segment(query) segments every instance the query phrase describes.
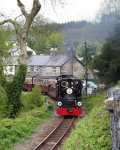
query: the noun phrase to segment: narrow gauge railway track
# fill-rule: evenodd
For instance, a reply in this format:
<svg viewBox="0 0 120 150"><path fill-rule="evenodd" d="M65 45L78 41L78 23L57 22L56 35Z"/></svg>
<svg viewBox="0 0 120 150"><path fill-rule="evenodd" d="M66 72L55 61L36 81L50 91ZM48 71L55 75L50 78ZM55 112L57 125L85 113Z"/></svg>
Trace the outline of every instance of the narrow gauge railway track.
<svg viewBox="0 0 120 150"><path fill-rule="evenodd" d="M47 137L43 139L43 140L39 145L34 148L34 150L55 150L58 146L64 137L68 132L71 128L75 120L75 118L71 118L73 119L63 119L57 127L52 131L51 132Z"/></svg>

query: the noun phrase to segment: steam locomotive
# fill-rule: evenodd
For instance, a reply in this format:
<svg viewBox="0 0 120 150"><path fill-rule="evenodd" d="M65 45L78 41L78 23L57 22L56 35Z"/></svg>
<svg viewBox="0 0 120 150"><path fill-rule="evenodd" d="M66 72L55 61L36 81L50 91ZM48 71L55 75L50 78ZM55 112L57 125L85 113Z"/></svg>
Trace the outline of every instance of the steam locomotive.
<svg viewBox="0 0 120 150"><path fill-rule="evenodd" d="M84 107L83 108L81 100L82 86L83 88L82 83L80 79L76 79L71 75L61 75L60 77L59 75L55 81L45 81L38 84L39 83L35 82L33 78L28 81L24 85L23 90L26 91L32 91L32 88L37 84L39 85L43 94L47 95L55 100L56 100L57 106L56 110L55 110L58 115L63 116L83 116L85 112Z"/></svg>
<svg viewBox="0 0 120 150"><path fill-rule="evenodd" d="M76 79L69 75L62 75L57 78L57 82L56 86L57 90L56 97L57 95L57 106L56 113L61 116L81 116L83 115L85 111L82 105L81 98L82 87L82 83L80 79Z"/></svg>

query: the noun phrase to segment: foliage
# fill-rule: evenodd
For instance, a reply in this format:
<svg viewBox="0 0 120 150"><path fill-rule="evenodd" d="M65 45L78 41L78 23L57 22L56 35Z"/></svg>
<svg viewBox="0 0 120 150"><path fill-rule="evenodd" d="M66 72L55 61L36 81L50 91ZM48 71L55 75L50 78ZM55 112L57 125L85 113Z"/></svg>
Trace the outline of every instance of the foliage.
<svg viewBox="0 0 120 150"><path fill-rule="evenodd" d="M118 86L120 86L120 79L117 83Z"/></svg>
<svg viewBox="0 0 120 150"><path fill-rule="evenodd" d="M9 112L8 104L8 100L7 95L5 91L0 84L0 118L7 117Z"/></svg>
<svg viewBox="0 0 120 150"><path fill-rule="evenodd" d="M25 113L23 113L14 120L12 119L4 119L0 120L0 150L13 150L13 144L20 142L31 135L34 131L37 126L42 124L43 122L47 120L51 113L50 112L46 112L46 109L43 107L41 107Z"/></svg>
<svg viewBox="0 0 120 150"><path fill-rule="evenodd" d="M80 45L77 47L77 50L79 57L83 57L83 62L85 65L86 57L87 57L87 62L90 67L91 63L92 62L93 58L97 54L97 45L86 44L87 54L86 54L85 45L83 46ZM86 56L87 55L87 56Z"/></svg>
<svg viewBox="0 0 120 150"><path fill-rule="evenodd" d="M116 28L116 32L115 32L114 36L109 39L108 40L104 45L102 49L102 53L98 56L96 56L93 63L93 67L98 70L99 70L98 77L99 75L100 79L108 84L115 83L119 80L120 80L120 56L119 58L120 52L120 41L119 43L120 37L120 29Z"/></svg>
<svg viewBox="0 0 120 150"><path fill-rule="evenodd" d="M21 106L20 98L21 94L24 81L26 73L26 67L23 65L20 66L19 69L12 82L7 82L5 77L3 69L4 69L3 66L3 58L7 57L8 55L8 51L11 47L11 43L10 45L9 40L11 33L12 32L1 28L0 31L0 83L1 85L5 90L7 94L8 100L8 106L10 109L10 117L15 117L19 111Z"/></svg>
<svg viewBox="0 0 120 150"><path fill-rule="evenodd" d="M0 65L0 85L5 88L6 86L6 79L4 75L3 66L4 65Z"/></svg>
<svg viewBox="0 0 120 150"><path fill-rule="evenodd" d="M87 43L87 44L88 55L92 56L90 55L95 55L96 53L96 45L92 45ZM81 45L78 45L77 49L79 56L84 57L85 57L85 44L84 46L80 44Z"/></svg>
<svg viewBox="0 0 120 150"><path fill-rule="evenodd" d="M57 32L52 32L54 33L50 33L52 34L48 37L47 42L48 47L51 48L51 47L56 48L63 44L63 38L61 34Z"/></svg>
<svg viewBox="0 0 120 150"><path fill-rule="evenodd" d="M28 44L31 48L35 50L37 54L44 53L48 53L49 51L50 46L60 46L58 45L62 44L63 40L62 36L59 31L59 27L60 29L59 25L55 24L47 24L45 23L41 24L41 19L40 21L38 20L37 19L37 23L33 25L29 34L28 40ZM56 41L53 41L55 42L51 41L51 36L53 37L54 35L54 40Z"/></svg>
<svg viewBox="0 0 120 150"><path fill-rule="evenodd" d="M39 86L35 86L32 91L31 96L31 101L33 101L33 104L38 107L42 106L44 102L44 98L41 94L41 90Z"/></svg>
<svg viewBox="0 0 120 150"><path fill-rule="evenodd" d="M20 65L18 70L15 76L14 77L12 82L7 83L7 85L6 89L9 102L10 110L10 117L15 118L18 113L20 110L21 106L21 102L20 98L23 87L23 82L24 84L26 73L26 66L24 65Z"/></svg>
<svg viewBox="0 0 120 150"><path fill-rule="evenodd" d="M11 43L9 42L11 34L11 31L0 28L0 61L1 59L2 58L8 56L8 51L11 47Z"/></svg>
<svg viewBox="0 0 120 150"><path fill-rule="evenodd" d="M102 5L101 6L101 11L103 15L108 14L110 14L111 16L111 14L119 17L120 15L120 1L118 0L104 0Z"/></svg>
<svg viewBox="0 0 120 150"><path fill-rule="evenodd" d="M11 47L11 42L10 44L9 40L11 36L11 31L0 28L0 84L3 86L5 86L5 78L3 72L3 58L7 57L8 55L8 51Z"/></svg>
<svg viewBox="0 0 120 150"><path fill-rule="evenodd" d="M8 110L9 114L8 116L14 118L15 118L18 113L19 112L22 105L21 103L21 99L20 99L22 91L25 78L26 74L26 66L24 65L20 65L18 71L17 70L15 77L14 75L13 81L6 81L6 79L3 72L3 68L1 65L0 70L0 83L1 85L4 89L7 94L8 102L7 100L7 105L10 110L9 111Z"/></svg>
<svg viewBox="0 0 120 150"><path fill-rule="evenodd" d="M77 126L73 132L72 133L69 139L65 142L64 147L63 149L76 150L110 150L111 148L111 144L110 127L109 118L107 113L105 110L103 103L104 97L100 95L99 96L90 98L85 101L85 105L89 107L88 109L88 113L82 120L81 118L77 125Z"/></svg>
<svg viewBox="0 0 120 150"><path fill-rule="evenodd" d="M29 93L24 92L22 93L21 100L23 106L23 110L27 111L32 109L36 107L40 107L43 106L44 100L45 98L41 93L40 87L35 86L32 91L33 92L27 92Z"/></svg>
<svg viewBox="0 0 120 150"><path fill-rule="evenodd" d="M0 104L1 106L0 110L2 111L3 111L5 106L8 101L7 98L5 90L3 88L7 87L6 86L6 81L3 70L3 62L4 64L3 59L4 58L8 56L8 52L10 51L8 51L11 47L11 43L9 42L11 35L11 31L8 30L3 28L0 28L0 89L1 93L0 91L1 95L0 93L1 100ZM3 99L5 99L4 104L3 102L2 98ZM3 103L3 110L2 110L2 106L1 104ZM5 115L6 117L6 113L5 111ZM1 116L1 112L0 114ZM9 113L9 110L8 111Z"/></svg>

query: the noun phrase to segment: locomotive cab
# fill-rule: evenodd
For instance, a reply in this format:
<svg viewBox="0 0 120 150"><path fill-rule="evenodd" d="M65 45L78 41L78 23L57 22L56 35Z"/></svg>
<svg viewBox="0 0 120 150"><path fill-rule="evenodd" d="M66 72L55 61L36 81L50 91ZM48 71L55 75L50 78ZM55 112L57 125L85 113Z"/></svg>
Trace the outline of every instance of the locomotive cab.
<svg viewBox="0 0 120 150"><path fill-rule="evenodd" d="M58 99L57 103L58 109L57 108L57 113L63 116L72 115L73 116L79 116L81 114L81 110L82 104L81 99L82 83L80 79L76 79L71 76L61 76L57 78L57 99Z"/></svg>

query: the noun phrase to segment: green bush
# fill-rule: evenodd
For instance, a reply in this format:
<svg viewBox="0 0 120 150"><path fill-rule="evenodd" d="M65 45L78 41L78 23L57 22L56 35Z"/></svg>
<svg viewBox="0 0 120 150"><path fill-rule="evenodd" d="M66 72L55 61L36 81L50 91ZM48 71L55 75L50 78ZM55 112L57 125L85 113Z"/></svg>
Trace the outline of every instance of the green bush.
<svg viewBox="0 0 120 150"><path fill-rule="evenodd" d="M37 126L39 125L39 126L48 119L48 118L51 114L50 112L46 112L45 108L43 107L40 108L42 109L37 108L32 110L32 111L22 113L15 119L4 119L0 120L0 150L14 150L13 145L19 142L24 142L25 138L27 138L35 131Z"/></svg>
<svg viewBox="0 0 120 150"><path fill-rule="evenodd" d="M6 79L3 72L3 66L0 65L0 82L1 86L5 88L6 84Z"/></svg>
<svg viewBox="0 0 120 150"><path fill-rule="evenodd" d="M0 86L0 118L4 117L8 117L7 116L9 112L8 105L8 100L7 95L4 89Z"/></svg>
<svg viewBox="0 0 120 150"><path fill-rule="evenodd" d="M32 101L34 105L38 107L42 106L44 102L44 97L45 96L41 95L41 91L40 87L36 86L35 86L32 91L31 96L31 103Z"/></svg>
<svg viewBox="0 0 120 150"><path fill-rule="evenodd" d="M21 99L20 99L23 87L24 81L25 81L26 71L26 66L24 65L20 65L18 70L15 76L14 77L12 82L7 83L6 89L9 102L10 110L10 118L15 118L19 112L22 105L21 104Z"/></svg>
<svg viewBox="0 0 120 150"><path fill-rule="evenodd" d="M27 111L32 109L36 107L41 107L43 105L45 98L41 93L40 87L36 86L35 86L32 91L33 92L23 92L21 98L22 103L23 107L23 110Z"/></svg>
<svg viewBox="0 0 120 150"><path fill-rule="evenodd" d="M27 111L33 109L33 105L31 103L31 98L30 100L31 93L30 92L26 93L28 92L23 92L21 96L22 109L23 111Z"/></svg>

